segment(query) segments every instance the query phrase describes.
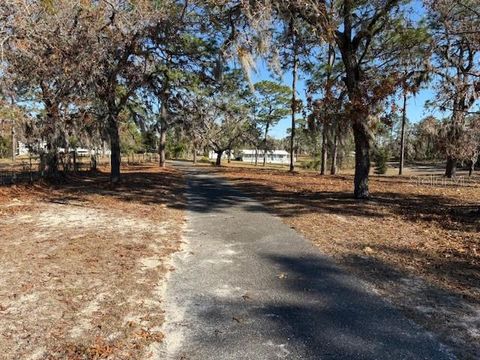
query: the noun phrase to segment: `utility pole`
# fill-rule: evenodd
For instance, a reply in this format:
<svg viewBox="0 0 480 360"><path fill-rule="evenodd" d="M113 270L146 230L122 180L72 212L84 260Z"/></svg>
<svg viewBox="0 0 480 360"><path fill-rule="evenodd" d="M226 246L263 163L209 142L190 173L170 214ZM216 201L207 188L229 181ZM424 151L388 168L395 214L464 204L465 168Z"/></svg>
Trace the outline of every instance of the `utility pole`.
<svg viewBox="0 0 480 360"><path fill-rule="evenodd" d="M399 175L403 174L404 165L405 147L405 134L406 118L407 96L407 91L405 90L404 89L403 98L402 120L401 133L400 156L399 171Z"/></svg>
<svg viewBox="0 0 480 360"><path fill-rule="evenodd" d="M297 36L294 18L293 14L290 23L290 29L292 38L293 52L293 59L292 82L292 88L291 111L291 127L290 150L290 164L289 171L293 173L295 168L294 161L294 150L295 126L296 114L297 110L296 89L297 83L298 61L298 51Z"/></svg>

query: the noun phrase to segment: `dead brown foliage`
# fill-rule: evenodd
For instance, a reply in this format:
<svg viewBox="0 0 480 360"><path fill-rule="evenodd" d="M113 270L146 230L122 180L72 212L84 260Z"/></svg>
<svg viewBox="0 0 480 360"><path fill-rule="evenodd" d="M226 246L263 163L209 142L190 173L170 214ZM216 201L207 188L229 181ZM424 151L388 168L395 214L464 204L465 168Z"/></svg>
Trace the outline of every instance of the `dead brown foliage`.
<svg viewBox="0 0 480 360"><path fill-rule="evenodd" d="M178 249L183 221L183 177L172 169L161 170L156 167L139 167L124 168L124 182L113 189L109 184L107 174L84 175L67 179L65 183L53 186L44 184L30 186L0 187L0 306L0 353L7 359L31 358L38 359L144 359L155 356L162 338L161 327L164 317L161 304L164 276L170 269L168 256Z"/></svg>

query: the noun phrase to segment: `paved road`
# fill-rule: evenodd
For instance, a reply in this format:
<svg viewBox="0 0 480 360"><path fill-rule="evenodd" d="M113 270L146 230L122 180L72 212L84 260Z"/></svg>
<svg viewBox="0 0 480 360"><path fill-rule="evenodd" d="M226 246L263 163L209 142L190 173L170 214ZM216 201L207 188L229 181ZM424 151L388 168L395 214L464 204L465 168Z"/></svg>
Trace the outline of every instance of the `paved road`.
<svg viewBox="0 0 480 360"><path fill-rule="evenodd" d="M342 271L299 234L270 214L258 203L236 191L225 182L186 165L177 165L187 172L189 179L188 197L189 201L188 220L185 249L174 260L175 271L171 275L167 287L165 303L167 321L165 327L166 339L162 359L299 359L448 359L452 358L442 346L424 331L369 291L360 281Z"/></svg>

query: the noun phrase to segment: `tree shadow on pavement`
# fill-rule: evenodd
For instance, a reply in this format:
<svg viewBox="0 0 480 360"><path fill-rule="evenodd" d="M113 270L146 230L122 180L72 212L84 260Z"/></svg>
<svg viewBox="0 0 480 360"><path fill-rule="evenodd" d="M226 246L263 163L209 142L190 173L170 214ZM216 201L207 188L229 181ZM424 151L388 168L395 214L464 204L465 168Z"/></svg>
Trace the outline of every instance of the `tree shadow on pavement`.
<svg viewBox="0 0 480 360"><path fill-rule="evenodd" d="M353 257L344 260L351 267L361 267L369 272L367 279L371 280L372 276L376 278L375 284L381 286L387 282L396 284L397 296L402 298L402 310L410 318L421 323L429 330L434 332L440 336L442 341L451 346L463 357L467 357L480 354L480 347L473 336L467 330L472 327L479 329L480 321L476 315L478 310L466 303L462 297L431 284L411 277L406 273L377 259ZM383 313L381 304L375 304L375 300L363 293L361 285L343 281L344 274L330 271L323 266L321 261L315 258L303 259L281 256L267 256L273 264L280 264L287 274L293 274L293 278L284 282L284 286L290 291L303 292L307 289L322 298L331 296L330 289L334 288L332 298L349 299L346 303L330 304L331 323L335 323L342 314L345 306L349 311L344 324L340 325L338 332L356 322L355 314L358 310L362 315L369 314L368 318L372 320L366 324L358 324L360 329L358 337L365 336L369 337L378 334L393 356L397 345L399 349L413 345L415 355L421 358L420 354L421 345L415 342L420 339L405 338L400 329L393 327L388 328L388 320L391 314ZM365 299L365 305L360 308L351 306L356 303L356 299ZM292 319L303 315L302 323L308 322L308 316L293 312ZM451 336L461 329L461 336ZM464 317L453 317L452 314L462 314ZM335 289L337 283L342 284L339 289ZM314 330L314 323L307 333ZM470 315L470 320L465 320L466 315Z"/></svg>
<svg viewBox="0 0 480 360"><path fill-rule="evenodd" d="M278 347L271 352L278 351L281 346L295 358L320 359L403 359L450 358L448 354L442 350L437 342L420 327L407 320L396 310L366 289L365 285L348 275L328 260L320 256L304 256L298 257L264 254L263 257L275 267L284 272L285 277L281 279L274 279L278 284L274 290L283 296L272 295L267 299L257 297L264 289L243 289L250 294L248 299L239 298L227 299L211 294L211 298L202 298L194 301L210 304L201 315L201 323L223 324L219 332L212 328L202 329L201 338L192 341L211 343L212 348L223 347L234 349L237 345L237 339L250 333L257 334L262 333L262 329L269 329L262 335ZM259 330L255 321L261 321Z"/></svg>

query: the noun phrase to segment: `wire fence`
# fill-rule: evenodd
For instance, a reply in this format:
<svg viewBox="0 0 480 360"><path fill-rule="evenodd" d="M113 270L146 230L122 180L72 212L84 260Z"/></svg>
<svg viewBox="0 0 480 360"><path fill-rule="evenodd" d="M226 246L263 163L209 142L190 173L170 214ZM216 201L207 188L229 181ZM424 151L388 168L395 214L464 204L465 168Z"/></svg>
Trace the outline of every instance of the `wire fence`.
<svg viewBox="0 0 480 360"><path fill-rule="evenodd" d="M30 157L18 158L15 162L4 159L0 161L0 185L11 185L25 183L32 183L46 177L46 172L42 168L39 155ZM75 156L77 157L60 158L58 164L58 172L62 174L78 173L82 173L94 171L100 168L108 168L110 164L110 156L99 156L95 157L85 156ZM159 162L159 155L155 153L144 153L140 154L122 154L122 165L132 165L153 164Z"/></svg>

